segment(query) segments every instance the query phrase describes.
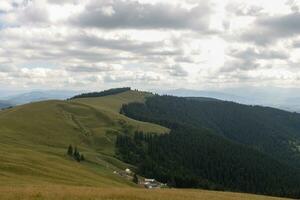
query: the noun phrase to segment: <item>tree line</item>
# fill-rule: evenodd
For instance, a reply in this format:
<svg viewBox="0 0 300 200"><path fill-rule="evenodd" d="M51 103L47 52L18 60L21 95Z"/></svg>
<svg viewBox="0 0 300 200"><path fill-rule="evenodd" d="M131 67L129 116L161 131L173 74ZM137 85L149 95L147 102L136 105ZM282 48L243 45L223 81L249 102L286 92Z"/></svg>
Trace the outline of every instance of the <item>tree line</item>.
<svg viewBox="0 0 300 200"><path fill-rule="evenodd" d="M83 93L79 95L77 95L69 99L85 98L94 97L99 97L111 95L118 94L124 92L129 91L132 89L129 87L124 87L122 88L115 88L107 90L106 90L99 92Z"/></svg>

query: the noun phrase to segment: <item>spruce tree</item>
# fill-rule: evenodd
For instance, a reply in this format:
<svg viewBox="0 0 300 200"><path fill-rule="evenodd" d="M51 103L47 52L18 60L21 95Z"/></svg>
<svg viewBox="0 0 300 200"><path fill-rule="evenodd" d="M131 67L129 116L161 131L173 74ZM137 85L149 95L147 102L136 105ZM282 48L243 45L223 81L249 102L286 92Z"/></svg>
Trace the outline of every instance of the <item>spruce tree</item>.
<svg viewBox="0 0 300 200"><path fill-rule="evenodd" d="M71 156L73 155L73 149L72 145L69 145L67 153L70 157Z"/></svg>
<svg viewBox="0 0 300 200"><path fill-rule="evenodd" d="M73 154L74 159L78 161L79 163L80 161L80 154L78 150L77 151L77 147L76 146Z"/></svg>

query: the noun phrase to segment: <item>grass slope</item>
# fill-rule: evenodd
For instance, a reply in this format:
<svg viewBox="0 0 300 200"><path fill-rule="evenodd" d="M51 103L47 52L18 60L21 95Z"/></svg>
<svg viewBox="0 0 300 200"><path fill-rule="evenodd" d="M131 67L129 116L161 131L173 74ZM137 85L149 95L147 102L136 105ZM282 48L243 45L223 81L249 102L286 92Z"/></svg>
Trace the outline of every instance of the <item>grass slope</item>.
<svg viewBox="0 0 300 200"><path fill-rule="evenodd" d="M122 104L132 101L142 101L143 95L136 92L131 92L128 94L123 94L95 99L83 99L84 103L76 101L47 101L29 104L2 111L0 113L0 149L2 153L0 155L0 185L29 184L56 183L80 185L107 186L126 186L132 184L113 174L112 171L118 168L124 168L128 166L114 158L114 140L116 135L126 127L133 130L137 128L145 131L152 130L163 132L168 130L157 125L135 121L120 115L117 110ZM70 144L78 146L80 151L86 156L88 162L78 163L69 158L65 155L67 147ZM100 100L98 104L94 105L95 100Z"/></svg>
<svg viewBox="0 0 300 200"><path fill-rule="evenodd" d="M121 108L123 104L127 104L131 102L144 102L146 97L152 94L149 94L151 93L134 91L130 91L121 93L117 95L111 95L103 97L87 98L85 98L75 99L71 101L87 105L92 107L111 117L113 120L118 121L126 121L129 125L134 127L135 129L142 130L146 132L151 132L164 133L169 131L169 130L163 127L158 125L145 122L140 122L119 114L120 108Z"/></svg>
<svg viewBox="0 0 300 200"><path fill-rule="evenodd" d="M243 194L220 193L201 191L169 190L157 191L146 191L142 189L134 189L135 185L112 173L115 169L124 169L128 165L114 158L114 140L117 134L125 129L133 130L137 129L145 131L165 133L169 129L153 124L136 121L119 114L119 109L123 104L136 101L143 102L148 93L142 93L134 91L129 91L120 94L96 98L85 98L68 101L47 101L28 104L10 109L1 111L0 116L0 199L167 199L172 196L176 199L206 199L210 196L216 198L224 195L228 199L243 197L247 199L257 199L257 196ZM79 163L65 155L69 144L76 145L85 156L87 161Z"/></svg>

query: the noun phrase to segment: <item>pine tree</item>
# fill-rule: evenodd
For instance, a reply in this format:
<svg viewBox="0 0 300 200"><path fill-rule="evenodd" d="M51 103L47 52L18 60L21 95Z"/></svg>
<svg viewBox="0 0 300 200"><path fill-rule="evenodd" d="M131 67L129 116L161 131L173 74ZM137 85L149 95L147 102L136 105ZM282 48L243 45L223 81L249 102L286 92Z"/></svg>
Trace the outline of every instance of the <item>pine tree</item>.
<svg viewBox="0 0 300 200"><path fill-rule="evenodd" d="M73 155L73 149L72 145L69 145L67 153L70 157L71 156Z"/></svg>
<svg viewBox="0 0 300 200"><path fill-rule="evenodd" d="M77 147L76 146L73 154L74 159L78 161L79 163L80 161L80 154L78 150L77 151Z"/></svg>

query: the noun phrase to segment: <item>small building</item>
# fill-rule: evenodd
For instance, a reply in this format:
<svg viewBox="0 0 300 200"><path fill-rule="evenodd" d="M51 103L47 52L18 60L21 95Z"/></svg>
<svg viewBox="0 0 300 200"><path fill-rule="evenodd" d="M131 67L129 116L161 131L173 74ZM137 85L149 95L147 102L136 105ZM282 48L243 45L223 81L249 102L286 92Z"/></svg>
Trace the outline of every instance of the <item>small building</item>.
<svg viewBox="0 0 300 200"><path fill-rule="evenodd" d="M161 187L161 183L160 183L154 179L149 179L145 178L143 184L145 188L150 189L160 188Z"/></svg>
<svg viewBox="0 0 300 200"><path fill-rule="evenodd" d="M148 179L146 178L145 177L144 182L155 182L155 179Z"/></svg>

